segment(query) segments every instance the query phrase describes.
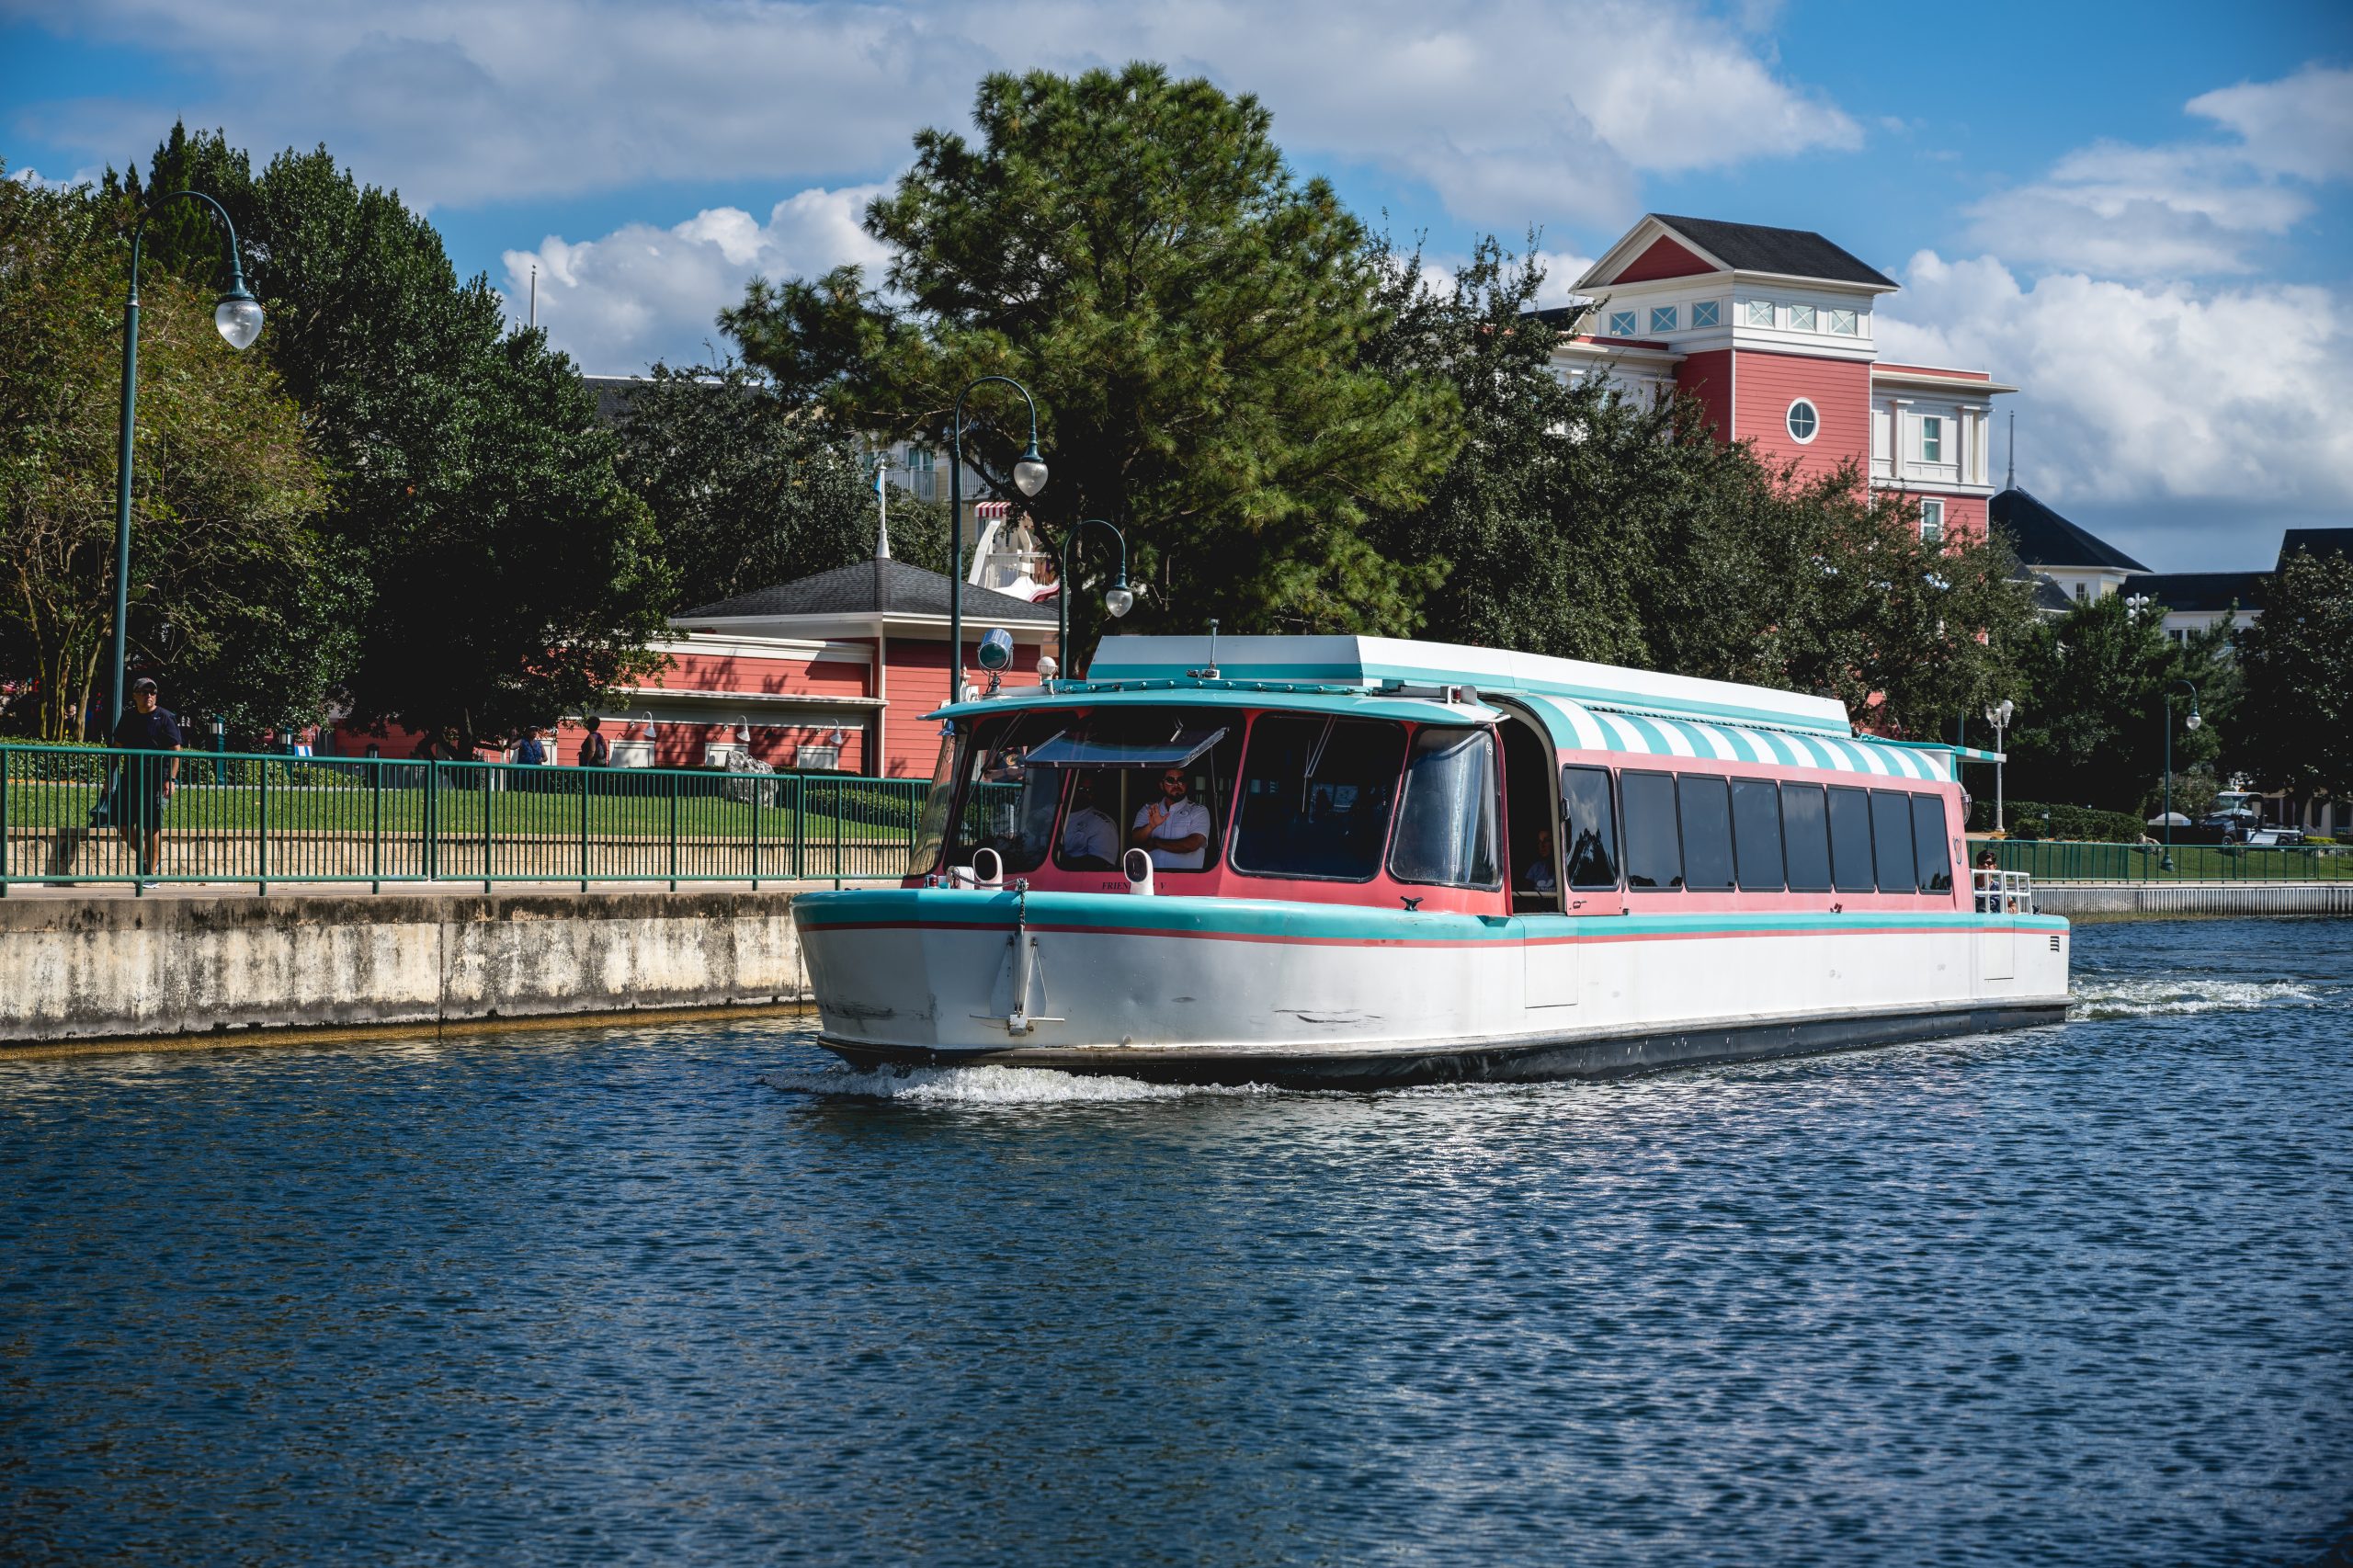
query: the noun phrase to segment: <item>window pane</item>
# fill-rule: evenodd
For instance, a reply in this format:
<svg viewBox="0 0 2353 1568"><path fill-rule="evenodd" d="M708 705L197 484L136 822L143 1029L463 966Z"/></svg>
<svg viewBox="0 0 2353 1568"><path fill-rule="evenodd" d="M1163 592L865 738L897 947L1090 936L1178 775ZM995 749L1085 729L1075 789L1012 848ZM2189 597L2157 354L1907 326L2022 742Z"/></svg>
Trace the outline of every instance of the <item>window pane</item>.
<svg viewBox="0 0 2353 1568"><path fill-rule="evenodd" d="M1719 304L1715 301L1699 301L1692 305L1690 324L1695 328L1715 326L1719 324Z"/></svg>
<svg viewBox="0 0 2353 1568"><path fill-rule="evenodd" d="M1876 790L1870 791L1878 885L1882 892L1909 892L1916 891L1915 874L1908 798L1904 792Z"/></svg>
<svg viewBox="0 0 2353 1568"><path fill-rule="evenodd" d="M1225 733L1214 746L1176 765L1057 769L1073 778L1070 799L1054 846L1056 865L1074 870L1117 869L1128 846L1146 848L1160 871L1199 871L1217 865L1242 744L1241 727L1231 711L1149 708L1116 708L1061 716L1062 736L1045 756L1115 756L1189 751L1210 733ZM1165 782L1172 774L1179 782L1174 789ZM1198 836L1201 843L1179 848Z"/></svg>
<svg viewBox="0 0 2353 1568"><path fill-rule="evenodd" d="M1851 310L1833 310L1829 315L1829 330L1836 334L1853 335L1858 333L1858 313Z"/></svg>
<svg viewBox="0 0 2353 1568"><path fill-rule="evenodd" d="M1493 737L1483 730L1425 727L1415 733L1390 858L1391 873L1400 881L1488 888L1498 884L1496 795Z"/></svg>
<svg viewBox="0 0 2353 1568"><path fill-rule="evenodd" d="M1723 778L1685 774L1677 780L1687 888L1709 891L1728 890L1733 886L1733 864L1729 786Z"/></svg>
<svg viewBox="0 0 2353 1568"><path fill-rule="evenodd" d="M1833 880L1838 892L1872 892L1877 884L1872 862L1870 804L1866 790L1835 786L1828 789Z"/></svg>
<svg viewBox="0 0 2353 1568"><path fill-rule="evenodd" d="M1818 426L1817 412L1810 402L1801 399L1791 403L1787 415L1787 425L1791 436L1802 442L1811 440Z"/></svg>
<svg viewBox="0 0 2353 1568"><path fill-rule="evenodd" d="M1028 749L1050 739L1069 722L1067 714L1036 710L981 722L964 756L963 790L948 864L968 867L979 847L996 850L1006 872L1026 872L1040 866L1051 842L1052 828L1063 780L1063 770L1026 766Z"/></svg>
<svg viewBox="0 0 2353 1568"><path fill-rule="evenodd" d="M1921 421L1922 461L1934 463L1941 461L1941 448L1942 442L1941 419L1934 416L1924 416Z"/></svg>
<svg viewBox="0 0 2353 1568"><path fill-rule="evenodd" d="M1911 797L1918 887L1927 892L1936 893L1950 892L1953 884L1943 799L1936 794L1915 794Z"/></svg>
<svg viewBox="0 0 2353 1568"><path fill-rule="evenodd" d="M1791 330L1813 331L1815 327L1815 308L1809 305L1792 305L1790 310L1790 326Z"/></svg>
<svg viewBox="0 0 2353 1568"><path fill-rule="evenodd" d="M1793 891L1824 892L1832 888L1824 789L1819 785L1786 784L1780 788L1781 816L1790 889Z"/></svg>
<svg viewBox="0 0 2353 1568"><path fill-rule="evenodd" d="M1609 319L1609 335L1620 336L1633 336L1636 331L1637 312L1629 311L1611 312Z"/></svg>
<svg viewBox="0 0 2353 1568"><path fill-rule="evenodd" d="M1570 767L1563 768L1563 839L1570 887L1580 890L1614 888L1619 881L1615 815L1611 801L1608 772L1603 768Z"/></svg>
<svg viewBox="0 0 2353 1568"><path fill-rule="evenodd" d="M1259 874L1366 881L1377 870L1404 748L1404 729L1394 723L1268 714L1252 725L1231 855L1236 868Z"/></svg>
<svg viewBox="0 0 2353 1568"><path fill-rule="evenodd" d="M1620 797L1623 814L1625 867L1630 889L1669 889L1682 886L1682 868L1676 818L1674 781L1671 775L1629 771L1620 776Z"/></svg>
<svg viewBox="0 0 2353 1568"><path fill-rule="evenodd" d="M1746 321L1750 326L1771 327L1774 324L1774 304L1768 301L1754 300L1746 302Z"/></svg>
<svg viewBox="0 0 2353 1568"><path fill-rule="evenodd" d="M1650 313L1650 329L1654 332L1671 332L1677 329L1677 312L1676 307L1654 307Z"/></svg>
<svg viewBox="0 0 2353 1568"><path fill-rule="evenodd" d="M1739 885L1745 891L1777 891L1784 887L1779 791L1772 781L1742 779L1732 784L1733 806Z"/></svg>

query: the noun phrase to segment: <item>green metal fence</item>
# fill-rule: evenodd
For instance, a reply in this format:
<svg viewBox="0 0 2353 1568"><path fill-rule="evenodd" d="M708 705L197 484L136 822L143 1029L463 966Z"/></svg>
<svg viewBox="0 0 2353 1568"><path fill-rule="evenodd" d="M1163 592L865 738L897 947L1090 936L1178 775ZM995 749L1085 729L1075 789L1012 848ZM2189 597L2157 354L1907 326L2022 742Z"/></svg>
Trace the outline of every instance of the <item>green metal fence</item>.
<svg viewBox="0 0 2353 1568"><path fill-rule="evenodd" d="M856 777L291 756L192 752L151 753L0 744L0 892L21 883L272 883L631 882L895 880L904 873L926 783Z"/></svg>
<svg viewBox="0 0 2353 1568"><path fill-rule="evenodd" d="M2259 847L2235 846L2147 845L2094 842L2005 840L1991 844L2003 869L2029 872L2036 881L2353 881L2353 846L2328 846ZM1972 857L1981 841L1972 841Z"/></svg>

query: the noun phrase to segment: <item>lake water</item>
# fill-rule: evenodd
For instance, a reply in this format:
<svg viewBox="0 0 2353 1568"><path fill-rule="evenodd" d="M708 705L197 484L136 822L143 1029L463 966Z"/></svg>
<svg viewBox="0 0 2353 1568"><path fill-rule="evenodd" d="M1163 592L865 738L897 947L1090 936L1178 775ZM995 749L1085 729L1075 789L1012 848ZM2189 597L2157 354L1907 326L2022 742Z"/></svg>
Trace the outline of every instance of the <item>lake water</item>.
<svg viewBox="0 0 2353 1568"><path fill-rule="evenodd" d="M1323 1095L1188 1091L1001 1071L853 1077L789 1021L0 1064L0 1558L26 1562L381 1562L2219 1563L2340 1561L2353 1517L2353 921L2097 925L2077 933L2077 1019L2061 1028L1609 1084Z"/></svg>

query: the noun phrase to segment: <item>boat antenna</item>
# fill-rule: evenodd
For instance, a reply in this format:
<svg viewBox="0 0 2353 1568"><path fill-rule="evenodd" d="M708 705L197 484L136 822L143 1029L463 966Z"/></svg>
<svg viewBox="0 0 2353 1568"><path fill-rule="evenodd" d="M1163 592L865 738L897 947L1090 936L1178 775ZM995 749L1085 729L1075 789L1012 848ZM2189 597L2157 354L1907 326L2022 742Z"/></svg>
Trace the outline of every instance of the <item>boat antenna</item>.
<svg viewBox="0 0 2353 1568"><path fill-rule="evenodd" d="M1201 673L1204 677L1212 680L1220 678L1220 672L1218 668L1216 649L1219 621L1213 618L1209 620L1209 657L1208 665Z"/></svg>

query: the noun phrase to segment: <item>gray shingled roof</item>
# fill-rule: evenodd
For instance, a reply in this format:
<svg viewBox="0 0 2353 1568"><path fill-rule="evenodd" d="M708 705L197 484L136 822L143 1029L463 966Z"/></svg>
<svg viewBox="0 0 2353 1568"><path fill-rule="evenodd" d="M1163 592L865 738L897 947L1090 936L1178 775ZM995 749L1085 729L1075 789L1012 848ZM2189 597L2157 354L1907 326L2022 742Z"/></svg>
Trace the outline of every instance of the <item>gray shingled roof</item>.
<svg viewBox="0 0 2353 1568"><path fill-rule="evenodd" d="M2262 584L2265 574L2251 572L2204 572L2200 573L2137 574L2128 578L2121 591L2128 595L2144 595L2169 609L2180 611L2220 612L2235 605L2243 610L2261 610L2264 601Z"/></svg>
<svg viewBox="0 0 2353 1568"><path fill-rule="evenodd" d="M2075 601L2065 589L2045 574L2029 572L2022 574L2023 579L2030 585L2033 608L2040 612L2063 614L2075 608Z"/></svg>
<svg viewBox="0 0 2353 1568"><path fill-rule="evenodd" d="M949 577L898 560L870 560L678 612L671 619L677 623L702 618L815 616L881 613L946 616L949 613ZM965 619L984 625L997 622L1053 623L1059 616L1052 605L1037 605L992 590L967 585L962 597Z"/></svg>
<svg viewBox="0 0 2353 1568"><path fill-rule="evenodd" d="M2283 564L2290 554L2299 551L2305 551L2316 555L2336 555L2353 556L2353 528L2302 528L2285 529L2277 564Z"/></svg>
<svg viewBox="0 0 2353 1568"><path fill-rule="evenodd" d="M1993 497L1988 506L1991 522L2007 533L2021 562L2033 567L2103 568L2129 573L2147 573L2150 569L2075 525L2021 489L2006 489Z"/></svg>
<svg viewBox="0 0 2353 1568"><path fill-rule="evenodd" d="M1651 215L1693 242L1733 269L1895 288L1897 283L1818 233L1661 214Z"/></svg>

